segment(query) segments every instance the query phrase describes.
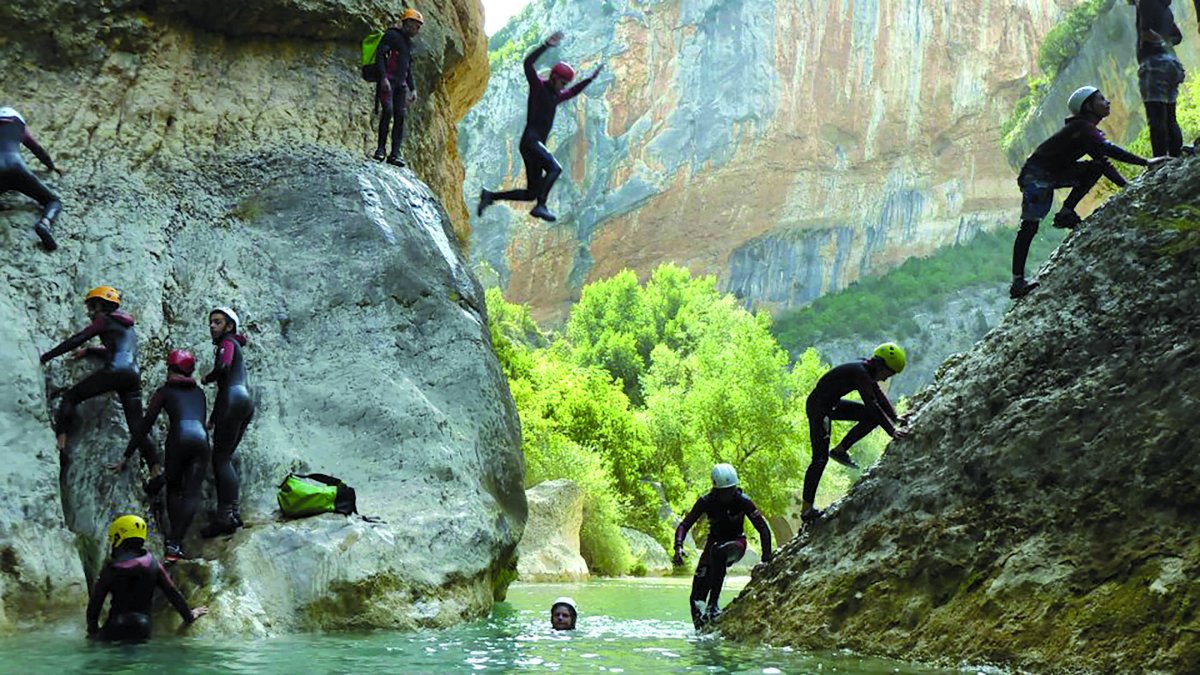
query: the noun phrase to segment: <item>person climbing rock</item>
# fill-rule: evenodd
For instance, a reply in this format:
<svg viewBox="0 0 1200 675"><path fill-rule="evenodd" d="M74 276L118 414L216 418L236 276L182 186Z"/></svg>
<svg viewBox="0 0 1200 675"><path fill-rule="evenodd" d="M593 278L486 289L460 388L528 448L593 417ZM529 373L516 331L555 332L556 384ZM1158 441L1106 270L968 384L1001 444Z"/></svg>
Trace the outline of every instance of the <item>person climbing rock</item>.
<svg viewBox="0 0 1200 675"><path fill-rule="evenodd" d="M412 41L419 33L423 25L423 15L418 11L408 7L401 14L397 24L386 31L379 43L376 54L376 63L378 70L376 95L382 109L378 129L377 148L373 159L381 161L385 159L389 127L391 125L391 153L386 155L387 163L402 167L406 165L401 153L407 109L417 96L412 70Z"/></svg>
<svg viewBox="0 0 1200 675"><path fill-rule="evenodd" d="M591 84L603 69L602 62L592 74L568 89L564 89L575 77L575 71L568 63L560 62L552 67L548 79L542 79L535 69L536 61L550 48L558 46L563 38L563 32L556 32L524 59L524 71L529 87L526 124L518 147L524 163L527 183L524 189L494 192L482 188L476 214L481 217L485 209L497 200L521 201L537 201L530 214L548 222L554 222L557 218L546 206L550 191L563 169L545 145L552 127L557 106L577 96Z"/></svg>
<svg viewBox="0 0 1200 675"><path fill-rule="evenodd" d="M86 612L88 638L109 641L144 641L150 637L152 601L155 589L160 589L188 625L209 612L206 606L190 608L164 567L145 548L147 525L144 519L136 515L124 515L115 519L109 526L107 539L110 546L110 555L92 588ZM108 617L102 627L98 622L105 600L110 594L111 599Z"/></svg>
<svg viewBox="0 0 1200 675"><path fill-rule="evenodd" d="M1155 156L1181 157L1183 149L1183 135L1177 120L1176 107L1179 88L1185 77L1185 69L1172 50L1172 46L1180 44L1183 37L1172 13L1169 0L1130 0L1130 4L1136 4L1136 24L1139 91L1146 111L1152 149ZM1200 12L1200 0L1196 3Z"/></svg>
<svg viewBox="0 0 1200 675"><path fill-rule="evenodd" d="M27 129L25 119L12 107L0 107L0 193L10 190L18 191L37 201L42 206L42 214L33 227L45 251L56 251L57 245L50 228L61 211L61 202L58 196L43 184L27 167L20 154L20 147L24 144L48 169L62 176L62 171L55 164L49 154L34 138Z"/></svg>
<svg viewBox="0 0 1200 675"><path fill-rule="evenodd" d="M906 365L906 355L903 349L894 343L883 343L876 348L871 358L846 363L833 368L821 376L806 402L806 415L808 420L812 453L812 459L805 475L802 492L801 519L808 524L822 518L823 513L814 507L816 493L825 468L830 458L853 469L859 468L848 453L849 449L878 426L895 439L908 436L904 418L900 417L878 384L903 371ZM833 420L858 422L831 451L830 446ZM841 398L852 392L858 392L861 402Z"/></svg>
<svg viewBox="0 0 1200 675"><path fill-rule="evenodd" d="M577 607L575 601L569 597L559 597L553 603L551 609L551 625L554 630L574 630L576 626L577 616Z"/></svg>
<svg viewBox="0 0 1200 675"><path fill-rule="evenodd" d="M137 341L133 317L119 309L121 301L120 293L112 286L98 286L85 295L85 307L92 322L86 328L42 355L40 359L43 364L72 350L75 359L91 356L104 357L105 363L103 367L77 384L63 391L55 420L58 450L65 453L69 430L75 419L75 411L79 403L104 393L117 392L129 431L133 433L141 423L143 410L141 400L140 374L137 364ZM147 436L139 445L143 459L150 468L152 475L157 475L158 463L153 440ZM103 347L82 349L81 345L95 337L100 338Z"/></svg>
<svg viewBox="0 0 1200 675"><path fill-rule="evenodd" d="M161 412L166 410L170 422L165 448L165 468L162 479L154 483L151 490L155 491L165 483L167 494L167 509L171 528L165 543L164 558L169 564L184 558L182 544L200 503L202 483L210 451L208 435L205 426L206 396L192 377L196 360L191 351L173 350L167 356L167 382L153 393L143 421L132 435L124 451L123 459L110 468L119 473L124 470L134 448L149 434Z"/></svg>
<svg viewBox="0 0 1200 675"><path fill-rule="evenodd" d="M1023 297L1036 288L1038 283L1025 281L1025 267L1031 242L1039 227L1039 222L1051 211L1054 189L1072 188L1060 210L1054 217L1054 227L1074 229L1081 223L1075 208L1102 175L1121 188L1128 183L1110 162L1109 158L1125 163L1146 166L1155 166L1169 159L1164 157L1146 160L1108 141L1097 125L1111 112L1110 103L1096 87L1084 86L1072 93L1067 102L1072 116L1065 119L1064 127L1038 146L1022 167L1017 181L1022 193L1021 225L1014 243L1010 297L1016 299ZM1087 161L1078 161L1085 155L1092 157Z"/></svg>
<svg viewBox="0 0 1200 675"><path fill-rule="evenodd" d="M247 340L238 331L239 317L230 307L218 307L211 311L209 317L210 335L215 346L213 370L202 378L202 384L217 383L217 395L208 426L212 433L213 446L212 463L218 499L217 517L202 532L202 536L211 537L232 533L243 525L239 508L239 477L233 462L233 456L253 416L254 407L247 385L247 373L241 351Z"/></svg>
<svg viewBox="0 0 1200 675"><path fill-rule="evenodd" d="M700 497L676 529L673 561L676 566L683 565L683 542L689 530L702 515L708 517L709 533L694 574L689 604L695 628L699 630L708 623L719 619L719 598L728 567L741 560L746 551L747 543L744 531L744 519L748 518L758 532L762 546L762 562L769 562L771 558L771 532L765 519L753 502L738 486L738 477L733 465L721 463L714 466L711 473L712 489Z"/></svg>

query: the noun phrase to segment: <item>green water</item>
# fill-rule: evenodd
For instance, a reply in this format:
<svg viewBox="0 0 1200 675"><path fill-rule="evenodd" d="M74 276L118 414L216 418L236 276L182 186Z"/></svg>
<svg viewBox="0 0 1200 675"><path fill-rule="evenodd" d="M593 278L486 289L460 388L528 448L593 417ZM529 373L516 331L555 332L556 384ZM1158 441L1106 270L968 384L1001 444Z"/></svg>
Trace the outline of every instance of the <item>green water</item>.
<svg viewBox="0 0 1200 675"><path fill-rule="evenodd" d="M194 673L217 672L260 673L418 673L527 671L569 673L928 673L949 672L841 653L811 654L789 649L739 645L714 636L696 637L687 614L688 579L599 580L582 584L518 584L511 587L507 601L498 605L491 617L453 629L407 633L326 634L218 643L201 638L162 636L143 646L115 646L89 643L81 637L82 616L78 628L0 639L0 671L12 673ZM548 628L549 604L560 595L574 596L581 610L576 632L556 633ZM726 599L732 599L745 580L730 579Z"/></svg>

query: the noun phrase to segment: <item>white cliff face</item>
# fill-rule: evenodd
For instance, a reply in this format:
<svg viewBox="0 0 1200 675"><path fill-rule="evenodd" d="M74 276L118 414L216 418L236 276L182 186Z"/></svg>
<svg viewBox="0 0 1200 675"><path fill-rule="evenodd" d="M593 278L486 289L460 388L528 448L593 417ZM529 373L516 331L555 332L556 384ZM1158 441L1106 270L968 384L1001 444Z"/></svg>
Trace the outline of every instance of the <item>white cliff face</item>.
<svg viewBox="0 0 1200 675"><path fill-rule="evenodd" d="M0 477L13 504L0 518L0 629L67 616L82 623L87 585L104 557L103 532L115 514L147 511L136 471L115 478L103 465L116 459L128 437L116 400L102 396L80 407L82 423L60 477L46 385L71 385L96 364L59 358L43 373L36 356L83 326L82 293L98 284L114 284L137 321L144 400L163 382L168 349L192 348L204 373L212 362L206 314L213 305L232 305L242 316L255 417L239 451L245 531L207 542L194 537L206 521L203 508L184 550L198 559L176 566L175 577L192 601L212 606L213 614L192 629L217 634L270 634L294 630L445 625L487 612L523 531L525 511L517 416L489 342L483 298L459 251L453 226L437 195L412 172L366 161L343 140L367 123L351 45L343 32L358 32L323 17L374 6L257 6L238 30L167 11L147 15L126 7L106 8L110 29L91 51L41 70L36 64L45 17L64 9L50 2L1 9L0 52L16 66L0 75L1 99L18 101L38 138L69 173L49 181L63 195L65 213L56 225L60 251L44 254L30 240L36 204L16 194L4 195L0 223L5 274L0 280L0 311L6 372L0 409ZM359 511L385 520L375 525L333 514L292 522L277 521L275 489L289 471L333 473L357 490ZM273 12L299 12L298 25L324 26L283 39L224 37L220 30L258 35L252 24ZM161 554L159 524L152 520L151 549ZM424 144L409 159L435 157ZM454 17L447 15L440 30L450 36ZM436 114L454 124L450 104Z"/></svg>
<svg viewBox="0 0 1200 675"><path fill-rule="evenodd" d="M460 142L468 173L463 195L472 203L480 188L524 182L516 144L524 120L525 90L519 59L554 27L568 28L568 42L545 58L544 68L560 57L582 66L582 74L603 60L609 67L584 95L560 108L550 145L566 169L550 203L562 219L552 228L527 218L520 206L495 208L473 222L474 257L495 269L509 298L532 304L539 319L561 319L582 284L628 267L645 273L664 260L683 264L700 273L715 273L728 291L770 307L798 306L867 274L1012 220L1013 175L998 147L998 131L1036 58L1039 42L1062 11L1051 0L881 3L712 0L687 2L539 2L492 39L493 77L482 103L462 121Z"/></svg>

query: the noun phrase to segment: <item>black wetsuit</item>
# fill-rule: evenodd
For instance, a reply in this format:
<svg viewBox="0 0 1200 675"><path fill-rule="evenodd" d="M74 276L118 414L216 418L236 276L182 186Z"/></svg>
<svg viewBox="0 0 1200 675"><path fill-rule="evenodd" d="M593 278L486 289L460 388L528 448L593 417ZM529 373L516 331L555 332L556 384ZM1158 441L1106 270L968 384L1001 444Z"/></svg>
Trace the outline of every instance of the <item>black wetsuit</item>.
<svg viewBox="0 0 1200 675"><path fill-rule="evenodd" d="M84 329L41 356L41 362L45 363L82 345L94 337L99 337L103 346L88 349L89 354L106 358L104 367L63 392L55 420L56 433L66 434L74 419L76 406L81 402L104 393L116 392L119 397L130 433L136 432L142 419L143 410L140 395L140 376L137 364L137 342L133 317L118 310L100 316ZM140 444L141 453L148 466L158 464L153 438L145 437Z"/></svg>
<svg viewBox="0 0 1200 675"><path fill-rule="evenodd" d="M859 422L846 435L840 443L846 450L877 427L881 427L890 435L894 436L898 417L892 405L873 377L876 366L868 359L838 365L822 376L806 401L806 415L808 419L812 452L812 460L806 472L801 499L810 504L814 503L818 485L828 462L832 420ZM841 397L856 390L863 402L847 400Z"/></svg>
<svg viewBox="0 0 1200 675"><path fill-rule="evenodd" d="M23 144L47 167L54 171L55 166L50 156L37 142L27 130L24 121L17 117L0 117L0 193L9 190L18 191L35 200L42 206L42 218L52 223L61 212L61 202L58 196L37 178L27 167L20 154L20 148Z"/></svg>
<svg viewBox="0 0 1200 675"><path fill-rule="evenodd" d="M562 167L547 148L545 144L552 128L557 106L577 96L592 82L593 78L584 78L570 88L557 92L551 89L547 80L541 79L536 70L536 61L550 46L543 43L525 58L523 68L529 87L527 107L527 121L518 147L525 166L527 186L523 189L492 193L491 198L495 200L526 201L537 201L539 206L545 206L550 191L562 171Z"/></svg>
<svg viewBox="0 0 1200 675"><path fill-rule="evenodd" d="M150 616L155 588L159 588L187 623L192 622L192 613L186 601L160 562L144 549L132 550L118 550L103 568L92 589L86 613L88 635L94 638L113 641L139 641L150 638ZM108 617L102 628L98 622L105 599L110 593L112 597Z"/></svg>
<svg viewBox="0 0 1200 675"><path fill-rule="evenodd" d="M382 108L378 129L377 148L384 149L387 144L389 123L392 129L391 158L399 157L404 134L408 92L416 90L411 65L412 38L397 27L392 27L385 32L378 45L376 54L378 73L377 96ZM383 83L385 78L391 86L390 96L384 89Z"/></svg>
<svg viewBox="0 0 1200 675"><path fill-rule="evenodd" d="M1029 248L1041 220L1051 209L1054 189L1070 187L1071 191L1063 203L1063 210L1072 211L1103 175L1119 187L1123 187L1128 183L1109 161L1110 157L1124 163L1146 166L1146 160L1108 141L1093 117L1073 116L1065 120L1064 127L1038 146L1023 166L1018 177L1018 184L1023 193L1022 222L1014 246L1012 272L1015 277L1023 277ZM1087 161L1078 161L1085 155L1092 157Z"/></svg>
<svg viewBox="0 0 1200 675"><path fill-rule="evenodd" d="M700 497L675 530L675 548L680 549L688 532L701 516L708 516L709 534L694 575L689 603L694 623L699 629L704 620L697 603L705 601L711 617L718 609L720 595L727 568L743 557L747 546L744 531L744 520L748 517L759 533L764 561L771 559L771 533L765 519L749 497L739 489L728 503L723 503L716 489Z"/></svg>
<svg viewBox="0 0 1200 675"><path fill-rule="evenodd" d="M246 341L241 334L227 333L216 341L213 370L201 380L205 384L216 382L218 386L217 396L210 419L213 429L213 450L212 461L219 505L237 510L239 498L239 477L231 460L253 416L254 406L247 387L247 375L242 353L242 348Z"/></svg>
<svg viewBox="0 0 1200 675"><path fill-rule="evenodd" d="M206 402L205 394L192 378L172 374L164 386L156 390L149 403L144 420L130 440L125 450L126 459L131 455L134 447L149 433L161 412L166 409L170 422L165 451L164 477L167 490L167 505L171 528L167 540L177 544L182 542L199 507L202 484L210 451L207 432L205 428Z"/></svg>

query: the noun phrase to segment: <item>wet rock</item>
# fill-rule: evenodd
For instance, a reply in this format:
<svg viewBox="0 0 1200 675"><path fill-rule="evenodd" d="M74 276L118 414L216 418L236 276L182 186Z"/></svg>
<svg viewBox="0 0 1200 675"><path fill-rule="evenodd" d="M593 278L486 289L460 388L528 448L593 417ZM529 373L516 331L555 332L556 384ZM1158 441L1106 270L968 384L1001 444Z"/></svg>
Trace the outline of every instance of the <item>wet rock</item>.
<svg viewBox="0 0 1200 675"><path fill-rule="evenodd" d="M914 397L913 437L896 442L824 521L791 540L724 615L722 632L732 637L812 648L839 648L949 664L995 662L1040 672L1194 672L1200 663L1193 608L1200 603L1200 547L1195 515L1200 509L1200 448L1193 429L1200 384L1186 373L1200 361L1200 315L1194 305L1200 294L1200 160L1188 159L1144 176L1086 220L1081 234L1066 240L1040 273L1041 288L1019 302L974 348L946 363L933 384Z"/></svg>
<svg viewBox="0 0 1200 675"><path fill-rule="evenodd" d="M524 535L518 548L518 575L524 581L574 581L588 579L589 571L580 551L579 535L583 517L583 492L576 483L567 479L559 479L541 483L527 490L526 497L529 507Z"/></svg>

